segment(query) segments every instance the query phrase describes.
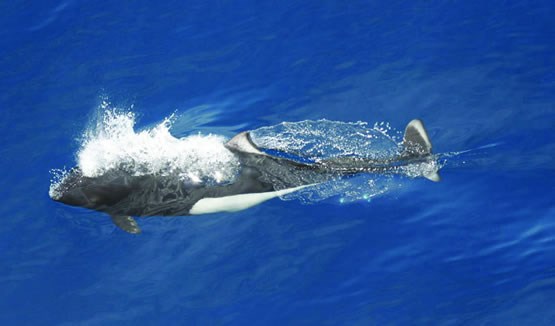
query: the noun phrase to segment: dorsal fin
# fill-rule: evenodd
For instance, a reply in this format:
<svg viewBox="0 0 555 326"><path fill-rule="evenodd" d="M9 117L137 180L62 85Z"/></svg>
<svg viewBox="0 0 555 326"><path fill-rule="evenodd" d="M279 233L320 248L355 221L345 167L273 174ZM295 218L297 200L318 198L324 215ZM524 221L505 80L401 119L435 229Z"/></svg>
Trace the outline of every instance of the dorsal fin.
<svg viewBox="0 0 555 326"><path fill-rule="evenodd" d="M245 131L240 133L235 136L224 145L231 150L241 152L262 155L267 155L259 150L257 146L251 141L250 135L248 131Z"/></svg>
<svg viewBox="0 0 555 326"><path fill-rule="evenodd" d="M431 154L432 149L432 145L430 141L426 130L421 120L417 119L413 119L406 127L405 132L403 139L403 156L423 156Z"/></svg>
<svg viewBox="0 0 555 326"><path fill-rule="evenodd" d="M110 215L111 219L112 219L113 223L121 229L127 232L132 234L136 234L141 233L141 230L133 217L124 215Z"/></svg>

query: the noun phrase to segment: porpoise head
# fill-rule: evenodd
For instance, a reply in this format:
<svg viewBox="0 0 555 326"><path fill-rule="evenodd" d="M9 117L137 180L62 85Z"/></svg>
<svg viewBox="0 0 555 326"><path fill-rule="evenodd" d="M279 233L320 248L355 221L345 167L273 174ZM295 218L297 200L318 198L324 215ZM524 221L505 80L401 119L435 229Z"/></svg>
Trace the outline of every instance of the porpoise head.
<svg viewBox="0 0 555 326"><path fill-rule="evenodd" d="M57 183L51 186L49 193L50 197L54 200L68 205L100 210L113 205L129 195L131 189L127 175L120 174L112 172L93 178L84 176L80 169L74 167Z"/></svg>

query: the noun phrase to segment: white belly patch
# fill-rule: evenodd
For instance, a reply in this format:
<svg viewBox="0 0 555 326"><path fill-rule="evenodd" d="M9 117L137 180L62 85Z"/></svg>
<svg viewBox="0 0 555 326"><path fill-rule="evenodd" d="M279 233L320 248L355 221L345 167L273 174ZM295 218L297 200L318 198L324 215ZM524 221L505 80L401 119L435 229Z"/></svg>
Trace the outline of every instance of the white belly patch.
<svg viewBox="0 0 555 326"><path fill-rule="evenodd" d="M246 209L259 204L268 200L294 192L309 186L310 185L305 185L297 187L269 192L247 194L243 194L213 198L204 198L195 203L188 214L195 215L223 212L234 212Z"/></svg>

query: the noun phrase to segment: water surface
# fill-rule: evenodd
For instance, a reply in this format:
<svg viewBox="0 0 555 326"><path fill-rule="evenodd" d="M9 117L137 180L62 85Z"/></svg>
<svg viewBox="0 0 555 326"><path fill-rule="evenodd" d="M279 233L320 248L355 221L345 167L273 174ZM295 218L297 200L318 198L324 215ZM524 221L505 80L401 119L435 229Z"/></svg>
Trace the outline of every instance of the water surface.
<svg viewBox="0 0 555 326"><path fill-rule="evenodd" d="M0 134L0 164L2 171L0 245L1 322L6 325L135 324L326 324L551 325L555 323L555 206L554 202L555 42L554 5L549 1L368 2L356 1L348 4L316 1L273 4L250 1L181 3L165 2L102 3L73 0L61 2L6 2L0 5ZM98 108L105 99L120 107L131 108L137 115L137 129L149 128L177 112L173 137L212 133L229 138L239 131L277 125L285 121L327 120L349 122L385 123L399 131L414 117L426 122L436 153L458 153L442 170L442 183L396 176L385 193L371 198L341 203L341 195L311 204L298 200L275 200L237 214L141 219L142 235L137 237L121 232L102 214L64 206L49 200L50 169L76 165L83 134Z"/></svg>

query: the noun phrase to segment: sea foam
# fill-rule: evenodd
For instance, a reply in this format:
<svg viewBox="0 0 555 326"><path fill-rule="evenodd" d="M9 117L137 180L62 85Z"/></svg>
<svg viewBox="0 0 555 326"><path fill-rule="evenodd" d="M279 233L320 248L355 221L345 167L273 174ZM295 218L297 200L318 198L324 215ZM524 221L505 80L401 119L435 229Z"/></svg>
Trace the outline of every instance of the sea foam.
<svg viewBox="0 0 555 326"><path fill-rule="evenodd" d="M225 138L217 135L194 135L176 139L170 132L171 126L171 117L156 125L139 131L135 130L136 116L133 112L109 108L107 103L103 103L102 110L86 130L81 141L81 146L77 154L77 165L86 177L96 177L103 174L112 169L120 169L134 175L145 175L152 174L177 176L185 181L196 183L202 182L215 183L224 183L232 181L238 173L239 163L233 154L224 146Z"/></svg>

